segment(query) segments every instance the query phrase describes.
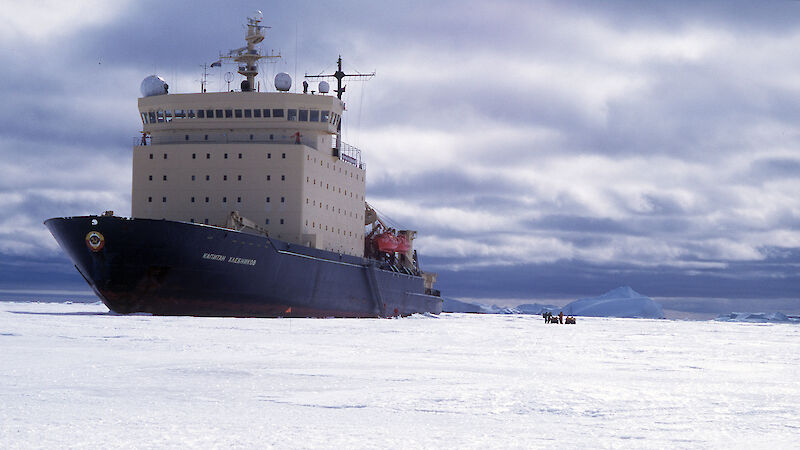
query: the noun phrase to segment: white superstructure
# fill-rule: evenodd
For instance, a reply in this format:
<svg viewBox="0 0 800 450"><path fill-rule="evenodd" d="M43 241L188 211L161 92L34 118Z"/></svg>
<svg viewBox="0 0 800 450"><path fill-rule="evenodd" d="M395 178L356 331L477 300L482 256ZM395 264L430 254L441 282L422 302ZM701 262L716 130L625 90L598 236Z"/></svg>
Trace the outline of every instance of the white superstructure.
<svg viewBox="0 0 800 450"><path fill-rule="evenodd" d="M245 64L250 91L210 93L149 95L139 99L138 106L143 124L142 137L133 150L132 216L228 226L233 211L264 229L273 237L306 246L360 256L364 253L365 169L360 157L360 151L341 142L336 136L345 104L333 95L252 91L252 76L257 71L256 58L249 58ZM253 41L254 27L248 29L248 45Z"/></svg>

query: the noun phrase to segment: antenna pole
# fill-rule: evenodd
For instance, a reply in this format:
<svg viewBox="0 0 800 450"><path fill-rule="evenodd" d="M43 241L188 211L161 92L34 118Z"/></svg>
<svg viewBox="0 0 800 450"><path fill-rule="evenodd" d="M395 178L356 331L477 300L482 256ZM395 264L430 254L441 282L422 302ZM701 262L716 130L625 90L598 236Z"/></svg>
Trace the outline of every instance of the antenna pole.
<svg viewBox="0 0 800 450"><path fill-rule="evenodd" d="M340 54L337 61L337 70L334 74L320 75L305 75L305 78L323 78L334 77L337 81L337 97L340 101L346 88L342 83L344 78L348 77L351 78L358 78L369 79L375 76L375 72L367 74L348 74L343 72L342 67L342 59ZM336 147L334 156L339 156L341 153L341 121L340 119L337 128Z"/></svg>

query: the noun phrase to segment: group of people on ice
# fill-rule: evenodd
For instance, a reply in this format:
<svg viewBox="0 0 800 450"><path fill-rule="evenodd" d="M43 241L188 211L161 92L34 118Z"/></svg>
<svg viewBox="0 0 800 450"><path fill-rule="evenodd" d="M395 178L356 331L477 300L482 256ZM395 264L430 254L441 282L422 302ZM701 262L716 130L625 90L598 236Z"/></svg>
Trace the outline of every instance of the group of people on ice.
<svg viewBox="0 0 800 450"><path fill-rule="evenodd" d="M575 317L569 316L564 319L563 312L559 312L558 316L554 316L551 312L547 311L542 314L546 324L547 323L570 324L576 324Z"/></svg>

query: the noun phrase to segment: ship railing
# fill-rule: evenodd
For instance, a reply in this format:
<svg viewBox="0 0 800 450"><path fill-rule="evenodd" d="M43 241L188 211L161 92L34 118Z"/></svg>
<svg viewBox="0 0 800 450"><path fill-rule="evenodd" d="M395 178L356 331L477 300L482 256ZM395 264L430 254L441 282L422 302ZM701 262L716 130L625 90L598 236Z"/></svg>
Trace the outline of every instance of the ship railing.
<svg viewBox="0 0 800 450"><path fill-rule="evenodd" d="M344 142L341 142L341 146L339 150L338 155L341 160L357 167L361 169L365 169L366 167L365 163L361 160L361 150L355 147Z"/></svg>

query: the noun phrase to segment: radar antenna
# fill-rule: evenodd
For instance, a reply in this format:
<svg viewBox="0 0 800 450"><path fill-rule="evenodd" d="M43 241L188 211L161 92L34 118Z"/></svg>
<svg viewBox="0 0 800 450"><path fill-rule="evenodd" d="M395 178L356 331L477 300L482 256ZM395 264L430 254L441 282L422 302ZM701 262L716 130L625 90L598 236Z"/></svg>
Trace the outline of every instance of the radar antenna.
<svg viewBox="0 0 800 450"><path fill-rule="evenodd" d="M342 80L347 77L354 78L362 78L366 80L370 79L375 76L375 72L367 74L347 74L342 71L342 59L340 54L337 63L338 70L334 74L318 75L310 75L306 74L304 78L327 78L334 77L337 81L337 88L335 92L337 92L337 98L341 99L346 87L342 85Z"/></svg>
<svg viewBox="0 0 800 450"><path fill-rule="evenodd" d="M255 87L255 78L258 74L258 60L265 58L271 59L276 58L280 58L281 54L262 55L256 47L257 44L261 43L264 39L263 29L271 28L260 24L263 19L263 15L260 11L256 11L252 17L248 17L247 22L247 32L245 38L247 45L230 51L226 54L220 54L220 60L230 60L239 63L238 72L246 78L246 82L242 82L242 91L253 91Z"/></svg>

